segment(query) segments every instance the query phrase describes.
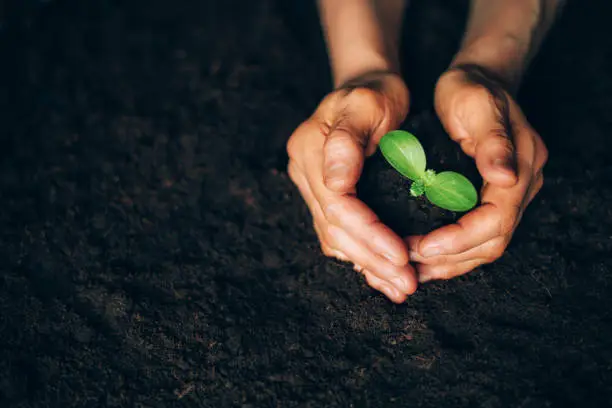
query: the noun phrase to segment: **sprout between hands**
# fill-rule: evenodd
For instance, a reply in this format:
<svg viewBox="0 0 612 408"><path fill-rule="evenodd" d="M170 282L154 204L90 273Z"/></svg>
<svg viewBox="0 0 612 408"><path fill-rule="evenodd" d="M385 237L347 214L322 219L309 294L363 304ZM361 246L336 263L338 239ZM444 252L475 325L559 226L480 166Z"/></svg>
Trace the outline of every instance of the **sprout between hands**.
<svg viewBox="0 0 612 408"><path fill-rule="evenodd" d="M476 204L478 199L477 191L471 182L464 176L456 172L448 171L437 173L433 170L426 169L426 158L424 150L418 139L410 133L402 130L396 130L386 134L380 141L379 146L384 157L398 172L413 182L410 191L415 198L424 194L434 204L445 209L458 212L471 210Z"/></svg>

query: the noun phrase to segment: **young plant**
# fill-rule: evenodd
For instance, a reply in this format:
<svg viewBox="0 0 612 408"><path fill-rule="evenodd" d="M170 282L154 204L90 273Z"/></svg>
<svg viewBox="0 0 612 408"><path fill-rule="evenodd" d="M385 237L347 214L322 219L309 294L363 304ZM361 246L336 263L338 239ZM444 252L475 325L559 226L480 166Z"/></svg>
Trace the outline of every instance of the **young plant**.
<svg viewBox="0 0 612 408"><path fill-rule="evenodd" d="M424 150L418 139L410 133L402 130L388 132L379 143L380 150L387 161L401 174L412 181L410 192L412 196L417 197L425 194L429 201L438 206L445 209L458 212L468 211L476 205L478 198L478 194L472 183L464 176L456 172L448 171L437 173L433 170L426 168L426 158Z"/></svg>

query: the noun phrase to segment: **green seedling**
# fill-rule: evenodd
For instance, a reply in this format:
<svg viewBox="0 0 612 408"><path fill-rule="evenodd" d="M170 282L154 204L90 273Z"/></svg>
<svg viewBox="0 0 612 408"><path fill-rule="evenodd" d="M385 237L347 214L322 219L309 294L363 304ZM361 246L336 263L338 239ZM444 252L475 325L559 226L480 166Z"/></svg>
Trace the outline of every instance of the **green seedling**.
<svg viewBox="0 0 612 408"><path fill-rule="evenodd" d="M429 201L438 206L445 209L458 212L468 211L477 204L478 194L472 183L464 176L456 172L448 171L437 173L433 170L426 168L426 158L424 149L418 139L411 133L400 130L388 132L381 140L379 146L384 157L391 165L396 170L402 175L412 181L410 192L412 196L417 197L425 194Z"/></svg>

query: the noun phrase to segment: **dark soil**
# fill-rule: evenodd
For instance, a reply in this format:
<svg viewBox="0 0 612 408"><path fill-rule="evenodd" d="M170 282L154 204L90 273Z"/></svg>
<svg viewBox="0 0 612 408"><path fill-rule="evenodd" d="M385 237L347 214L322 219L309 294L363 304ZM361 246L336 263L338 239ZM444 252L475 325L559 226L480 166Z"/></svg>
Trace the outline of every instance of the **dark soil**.
<svg viewBox="0 0 612 408"><path fill-rule="evenodd" d="M401 236L424 234L455 221L463 214L442 209L429 202L424 195L417 198L411 196L410 191L411 182L403 177L388 164L378 150L365 164L363 174L358 185L359 197L371 207L380 216L381 220ZM424 112L410 117L402 128L412 133L418 137L426 153L427 161L427 168L440 172L449 170L461 173L470 179L478 191L483 184L473 160L463 153L457 143L453 142L444 130L434 112Z"/></svg>
<svg viewBox="0 0 612 408"><path fill-rule="evenodd" d="M291 131L311 112L327 87L324 55L307 52L303 35L318 30L268 1L55 0L45 1L8 2L1 32L0 155L0 407L574 407L612 406L612 167L609 160L612 131L612 42L609 0L571 1L529 74L520 97L529 118L547 142L551 155L545 187L527 212L507 253L497 262L456 280L425 285L403 305L394 305L366 285L350 266L322 257L305 206L287 176L284 145ZM461 31L466 1L413 1L405 42L406 75L414 100L409 128L424 120L423 135L431 162L456 169L469 164L444 147L437 153L437 124L430 114L432 85L452 55ZM412 210L394 206L396 195L408 192L402 182L375 183L390 170L372 159L368 172L372 204L392 207L384 216L403 231L432 228L423 218L411 219ZM446 222L446 215L435 214L436 222Z"/></svg>

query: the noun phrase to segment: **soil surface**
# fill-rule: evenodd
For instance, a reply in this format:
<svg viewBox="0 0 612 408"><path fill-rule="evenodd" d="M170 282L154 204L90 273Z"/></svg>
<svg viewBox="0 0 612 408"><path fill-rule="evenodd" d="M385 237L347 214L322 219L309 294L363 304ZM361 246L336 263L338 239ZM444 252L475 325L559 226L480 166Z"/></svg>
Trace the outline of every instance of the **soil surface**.
<svg viewBox="0 0 612 408"><path fill-rule="evenodd" d="M358 185L358 196L376 212L384 223L401 236L424 234L454 222L463 214L443 209L430 203L424 195L415 198L410 193L411 182L392 168L378 150L366 163ZM458 144L452 141L442 126L434 112L425 111L408 118L402 128L417 136L425 151L427 162L426 169L433 169L438 173L444 171L455 171L467 177L475 186L478 192L483 184L473 160L462 152Z"/></svg>
<svg viewBox="0 0 612 408"><path fill-rule="evenodd" d="M612 407L612 165L609 158L612 133L612 42L609 0L572 1L535 60L520 95L521 105L551 150L544 189L526 213L508 251L500 260L455 280L424 285L404 304L396 306L374 291L349 266L321 255L307 210L287 176L284 144L292 130L310 113L329 86L325 57L303 41L319 29L307 16L287 11L286 2L225 0L29 1L5 9L1 31L0 147L0 408L60 407ZM441 135L431 111L432 85L451 57L462 31L467 1L415 0L408 18L403 59L414 105L406 126L424 126L419 134ZM447 223L447 216L417 202L423 218L407 218L412 212L393 203L408 189L384 175L389 169L376 157L368 163L363 192L374 207L389 206L383 217L400 230L433 228L424 217ZM448 160L449 168L471 164L435 142L425 146L432 161Z"/></svg>

